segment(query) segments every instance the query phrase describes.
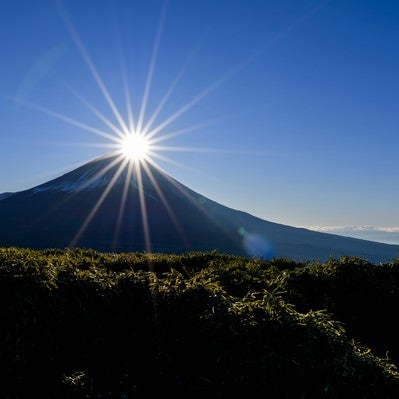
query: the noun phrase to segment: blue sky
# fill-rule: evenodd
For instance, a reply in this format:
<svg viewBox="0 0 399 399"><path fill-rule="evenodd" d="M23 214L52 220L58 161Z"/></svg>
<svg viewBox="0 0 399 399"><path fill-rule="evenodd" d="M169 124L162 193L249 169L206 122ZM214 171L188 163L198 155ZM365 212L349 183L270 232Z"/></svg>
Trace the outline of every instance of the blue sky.
<svg viewBox="0 0 399 399"><path fill-rule="evenodd" d="M308 226L356 235L365 226L376 233L373 238L397 242L399 186L397 182L399 137L397 130L399 125L399 52L399 4L395 1L363 1L233 0L107 1L39 1L17 0L0 2L0 118L0 192L21 190L47 181L107 151L87 144L104 144L104 139L23 104L29 102L106 131L106 126L75 97L73 89L112 120L112 114L68 29L67 17L74 27L121 113L127 118L123 88L123 64L125 68L135 113L140 109L162 10L164 18L146 113L147 119L176 77L183 71L174 91L159 116L161 122L208 88L215 88L167 128L163 134L204 123L201 128L169 140L168 145L216 151L172 152L165 155L184 167L164 162L159 163L169 174L195 190L221 203L279 223Z"/></svg>

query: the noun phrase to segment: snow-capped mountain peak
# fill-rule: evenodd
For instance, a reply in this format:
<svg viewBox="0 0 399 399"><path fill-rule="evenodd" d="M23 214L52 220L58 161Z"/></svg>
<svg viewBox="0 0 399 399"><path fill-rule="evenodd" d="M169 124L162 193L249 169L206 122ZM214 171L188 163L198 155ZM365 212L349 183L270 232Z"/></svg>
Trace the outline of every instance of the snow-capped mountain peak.
<svg viewBox="0 0 399 399"><path fill-rule="evenodd" d="M119 160L115 157L106 156L95 160L86 164L71 172L65 174L60 177L38 186L32 189L33 193L39 193L49 191L59 191L69 193L95 189L98 188L104 188L111 184L116 185L124 184L126 180L128 172L128 167L122 164L124 160ZM130 184L137 188L137 182L134 173L130 173Z"/></svg>

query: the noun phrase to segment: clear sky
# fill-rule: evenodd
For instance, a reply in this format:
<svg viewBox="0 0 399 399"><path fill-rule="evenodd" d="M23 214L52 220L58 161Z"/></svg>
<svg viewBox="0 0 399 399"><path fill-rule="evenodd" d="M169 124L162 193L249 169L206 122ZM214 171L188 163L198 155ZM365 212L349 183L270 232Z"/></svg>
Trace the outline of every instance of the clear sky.
<svg viewBox="0 0 399 399"><path fill-rule="evenodd" d="M374 238L399 243L398 179L399 117L399 5L398 1L354 0L310 1L306 0L140 0L55 1L5 0L0 2L0 192L26 189L55 177L105 152L104 148L88 146L107 142L103 138L27 105L34 104L107 132L107 126L77 98L76 93L113 121L117 123L77 44L78 36L123 117L127 119L123 73L124 68L135 114L139 113L149 72L152 76L145 116L147 120L177 77L175 88L158 116L156 126L201 94L206 94L164 130L165 134L195 126L200 128L168 140L167 145L193 148L197 151L166 153L168 157L182 166L160 161L161 165L170 175L209 198L268 220L291 225L310 226L348 234L371 231Z"/></svg>

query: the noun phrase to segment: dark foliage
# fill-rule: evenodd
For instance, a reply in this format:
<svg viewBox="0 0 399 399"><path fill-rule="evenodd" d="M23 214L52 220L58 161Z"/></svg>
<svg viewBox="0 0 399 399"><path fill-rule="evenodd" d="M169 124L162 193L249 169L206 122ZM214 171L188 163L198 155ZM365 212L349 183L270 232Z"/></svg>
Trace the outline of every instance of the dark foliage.
<svg viewBox="0 0 399 399"><path fill-rule="evenodd" d="M144 398L161 396L167 398L251 398L256 396L276 398L399 398L399 376L394 365L372 353L380 354L382 349L395 352L395 319L398 309L398 264L374 265L350 257L319 264L299 264L284 259L270 261L252 260L213 253L192 253L184 255L106 254L90 251L0 249L0 328L1 398ZM371 350L359 345L370 345Z"/></svg>
<svg viewBox="0 0 399 399"><path fill-rule="evenodd" d="M289 274L282 285L282 289L286 290L286 299L295 304L298 311L306 312L312 309L325 309L337 319L344 323L350 335L373 349L379 356L388 357L399 363L399 324L394 321L399 313L399 261L388 264L376 265L354 258L343 257L339 260L331 260L323 264L315 264L300 268Z"/></svg>

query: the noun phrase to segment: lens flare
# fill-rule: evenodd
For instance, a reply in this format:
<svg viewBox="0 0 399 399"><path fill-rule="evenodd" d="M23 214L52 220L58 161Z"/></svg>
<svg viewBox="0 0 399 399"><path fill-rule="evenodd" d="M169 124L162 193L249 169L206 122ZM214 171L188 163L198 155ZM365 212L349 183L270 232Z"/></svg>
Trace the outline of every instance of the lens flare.
<svg viewBox="0 0 399 399"><path fill-rule="evenodd" d="M121 142L121 152L128 160L133 161L142 161L148 159L149 154L150 150L150 143L148 139L143 135L134 133L125 137Z"/></svg>

